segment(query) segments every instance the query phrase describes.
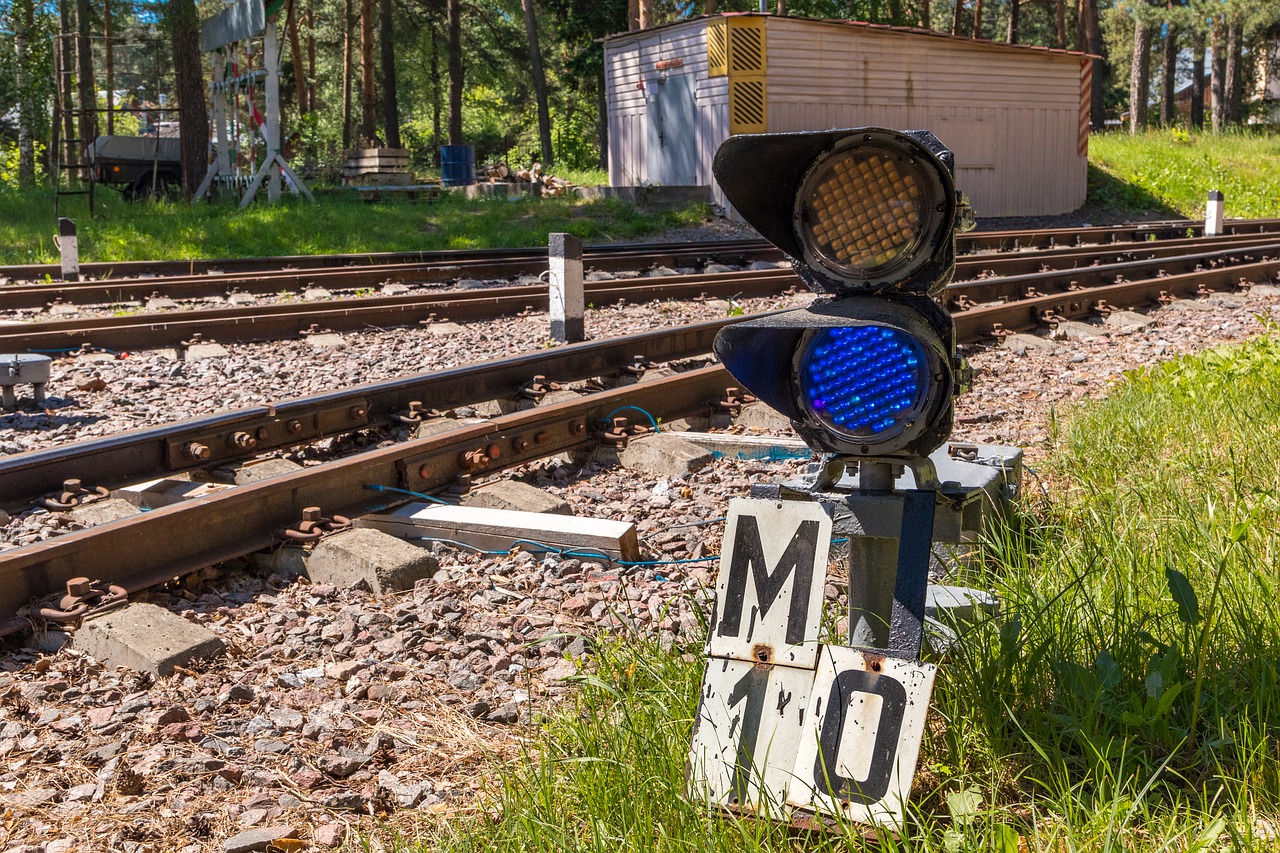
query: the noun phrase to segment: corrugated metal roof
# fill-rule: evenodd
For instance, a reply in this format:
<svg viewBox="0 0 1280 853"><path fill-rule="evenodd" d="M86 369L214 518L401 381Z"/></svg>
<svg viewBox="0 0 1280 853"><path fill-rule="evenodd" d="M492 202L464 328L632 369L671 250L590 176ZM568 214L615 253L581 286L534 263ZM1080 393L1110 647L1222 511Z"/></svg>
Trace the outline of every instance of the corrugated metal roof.
<svg viewBox="0 0 1280 853"><path fill-rule="evenodd" d="M787 20L809 22L817 24L836 25L863 30L883 31L947 39L964 44L985 48L1004 50L1033 51L1040 53L1083 58L1101 58L1084 52L1022 44L1010 44L987 39L981 39L915 27L880 24L842 19L823 19L794 16L785 16ZM779 17L770 13L750 12L725 12L712 15L698 15L670 23L641 30L621 32L606 37L603 41L608 42L671 28L710 18L750 16L763 17Z"/></svg>

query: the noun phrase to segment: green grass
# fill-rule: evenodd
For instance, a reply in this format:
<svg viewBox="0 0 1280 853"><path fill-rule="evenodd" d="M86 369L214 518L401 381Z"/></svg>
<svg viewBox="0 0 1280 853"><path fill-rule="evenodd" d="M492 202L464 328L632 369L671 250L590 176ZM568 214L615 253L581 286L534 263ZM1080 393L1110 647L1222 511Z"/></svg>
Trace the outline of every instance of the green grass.
<svg viewBox="0 0 1280 853"><path fill-rule="evenodd" d="M90 219L83 201L71 200L62 212L76 221L83 262L413 250L462 249L545 245L548 232L565 230L591 242L627 241L673 227L697 224L707 215L706 207L697 205L674 211L642 212L618 200L581 201L562 198L470 201L452 196L433 203L403 201L371 203L332 195L320 196L314 205L289 195L278 205L256 204L244 212L224 203L189 206L171 202L126 202L109 190L100 192L96 215ZM57 229L49 190L0 187L0 263L48 263L58 259L52 238Z"/></svg>
<svg viewBox="0 0 1280 853"><path fill-rule="evenodd" d="M1088 204L1102 209L1131 211L1132 215L1165 213L1202 219L1208 191L1217 189L1224 193L1226 216L1236 218L1280 217L1280 134L1259 132L1191 133L1180 130L1151 131L1135 136L1122 133L1097 134L1090 138L1089 149L1091 168Z"/></svg>
<svg viewBox="0 0 1280 853"><path fill-rule="evenodd" d="M1017 523L989 535L982 562L964 581L1000 592L1003 617L969 629L940 668L905 837L867 845L852 836L794 835L767 823L730 819L680 797L700 669L700 646L663 650L641 639L604 642L574 703L550 719L528 756L499 770L493 817L440 827L421 848L472 851L704 851L891 849L931 851L1123 851L1273 850L1263 835L1280 817L1280 533L1280 337L1271 335L1129 375L1107 399L1078 410L1057 431L1050 471L1056 493L1023 506Z"/></svg>

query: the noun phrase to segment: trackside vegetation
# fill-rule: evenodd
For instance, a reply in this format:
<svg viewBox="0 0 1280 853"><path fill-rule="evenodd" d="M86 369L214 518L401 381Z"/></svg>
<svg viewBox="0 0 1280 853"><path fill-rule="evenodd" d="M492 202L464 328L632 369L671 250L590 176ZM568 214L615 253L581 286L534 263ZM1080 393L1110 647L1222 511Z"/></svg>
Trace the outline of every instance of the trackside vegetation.
<svg viewBox="0 0 1280 853"><path fill-rule="evenodd" d="M545 245L549 231L571 232L589 242L630 241L666 229L699 224L709 214L705 204L664 211L642 211L616 199L586 200L559 198L507 200L446 197L433 202L387 201L368 203L348 194L323 195L313 205L289 195L276 205L257 204L243 211L228 203L190 205L172 201L127 202L108 190L100 190L96 216L90 219L83 203L68 204L62 214L76 220L82 262L266 256L278 255L495 248ZM0 188L0 264L51 263L59 258L51 236L58 231L48 188Z"/></svg>
<svg viewBox="0 0 1280 853"><path fill-rule="evenodd" d="M1090 173L1088 204L1121 219L1140 216L1180 216L1199 219L1203 217L1209 190L1224 192L1226 216L1234 218L1264 218L1280 216L1280 135L1272 131L1238 130L1216 134L1171 129L1138 134L1112 133L1093 135L1089 140Z"/></svg>
<svg viewBox="0 0 1280 853"><path fill-rule="evenodd" d="M1004 605L1001 617L970 628L941 665L905 835L866 842L851 828L840 834L790 832L770 824L727 817L681 798L686 755L702 666L700 644L665 649L637 637L603 640L573 704L553 713L524 757L495 771L494 798L482 817L437 828L420 848L465 851L717 851L868 850L1008 852L1275 850L1280 821L1280 543L1280 334L1274 329L1256 340L1176 360L1128 375L1105 400L1087 404L1055 426L1051 462L1036 476L1028 475L1028 496L1013 524L987 535L981 559L964 582L997 590ZM1055 485L1047 495L1036 487L1040 476Z"/></svg>

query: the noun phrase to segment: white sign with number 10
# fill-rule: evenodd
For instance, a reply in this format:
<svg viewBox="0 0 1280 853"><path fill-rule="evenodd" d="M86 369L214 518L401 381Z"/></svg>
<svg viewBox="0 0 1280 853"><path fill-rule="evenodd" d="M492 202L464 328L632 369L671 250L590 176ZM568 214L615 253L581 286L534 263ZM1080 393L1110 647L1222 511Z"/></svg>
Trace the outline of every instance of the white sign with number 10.
<svg viewBox="0 0 1280 853"><path fill-rule="evenodd" d="M708 659L690 753L688 785L691 798L787 821L795 808L900 828L916 765L935 674L935 666L818 642L832 524L822 508L814 502L735 499L730 505L707 647Z"/></svg>

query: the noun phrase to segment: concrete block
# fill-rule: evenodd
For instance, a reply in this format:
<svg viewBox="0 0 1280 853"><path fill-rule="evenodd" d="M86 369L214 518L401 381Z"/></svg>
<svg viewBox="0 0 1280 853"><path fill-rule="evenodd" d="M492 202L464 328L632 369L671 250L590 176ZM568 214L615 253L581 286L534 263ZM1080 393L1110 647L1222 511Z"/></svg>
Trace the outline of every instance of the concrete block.
<svg viewBox="0 0 1280 853"><path fill-rule="evenodd" d="M1175 311L1213 311L1217 310L1217 306L1210 304L1207 300L1179 299L1164 306L1165 309Z"/></svg>
<svg viewBox="0 0 1280 853"><path fill-rule="evenodd" d="M417 580L430 577L439 569L438 561L431 553L377 529L362 527L323 538L304 560L308 577L314 582L331 584L342 587L353 587L363 580L375 594L411 588Z"/></svg>
<svg viewBox="0 0 1280 853"><path fill-rule="evenodd" d="M149 672L159 677L171 675L177 667L194 660L219 656L225 653L225 643L207 629L155 605L144 603L132 603L123 608L89 619L75 632L74 643L81 650L109 666L122 666L141 672Z"/></svg>
<svg viewBox="0 0 1280 853"><path fill-rule="evenodd" d="M111 491L111 498L122 500L142 510L153 509L208 495L229 488L227 484L213 483L198 483L187 480L159 479L131 485Z"/></svg>
<svg viewBox="0 0 1280 853"><path fill-rule="evenodd" d="M1105 325L1120 328L1132 328L1148 326L1155 322L1154 318L1140 313L1129 311L1115 311L1108 315L1104 321Z"/></svg>
<svg viewBox="0 0 1280 853"><path fill-rule="evenodd" d="M231 471L232 481L235 485L244 485L258 482L302 470L302 466L286 459L276 457L247 462L233 467Z"/></svg>
<svg viewBox="0 0 1280 853"><path fill-rule="evenodd" d="M1276 297L1280 296L1280 288L1274 285L1264 284L1254 284L1249 288L1248 292L1250 296L1261 297Z"/></svg>
<svg viewBox="0 0 1280 853"><path fill-rule="evenodd" d="M463 333L463 328L459 324L451 322L437 322L426 325L425 328L428 334L440 336L450 336Z"/></svg>
<svg viewBox="0 0 1280 853"><path fill-rule="evenodd" d="M383 284L380 289L381 294L389 296L400 295L410 292L411 288L406 285L392 282Z"/></svg>
<svg viewBox="0 0 1280 853"><path fill-rule="evenodd" d="M619 463L626 468L661 477L679 477L698 470L711 462L713 458L710 452L691 442L662 433L633 438L628 445L618 453Z"/></svg>
<svg viewBox="0 0 1280 853"><path fill-rule="evenodd" d="M757 429L794 434L790 420L779 412L761 402L745 406L734 420L734 425Z"/></svg>
<svg viewBox="0 0 1280 853"><path fill-rule="evenodd" d="M730 434L726 433L668 432L666 435L695 444L710 452L717 458L726 457L751 460L763 460L807 458L814 453L804 442L797 438Z"/></svg>
<svg viewBox="0 0 1280 853"><path fill-rule="evenodd" d="M996 615L999 610L999 599L990 591L964 587L930 584L926 590L925 611L926 616L947 621L972 621L980 617L988 617Z"/></svg>
<svg viewBox="0 0 1280 853"><path fill-rule="evenodd" d="M1033 335L1023 334L1013 334L1005 338L1001 346L1021 356L1033 351L1044 352L1056 349L1056 345L1050 340Z"/></svg>
<svg viewBox="0 0 1280 853"><path fill-rule="evenodd" d="M98 364L114 362L116 360L116 356L110 353L104 352L91 352L89 353L80 353L75 356L77 362L81 363Z"/></svg>
<svg viewBox="0 0 1280 853"><path fill-rule="evenodd" d="M320 287L309 287L304 290L303 299L309 301L329 299L332 298L332 293L327 289Z"/></svg>
<svg viewBox="0 0 1280 853"><path fill-rule="evenodd" d="M503 480L485 486L469 493L462 501L463 506L541 513L572 515L572 510L568 503L562 499L534 486L514 480Z"/></svg>
<svg viewBox="0 0 1280 853"><path fill-rule="evenodd" d="M235 306L252 304L257 300L252 294L240 292L237 292L227 295L227 302L231 305Z"/></svg>
<svg viewBox="0 0 1280 853"><path fill-rule="evenodd" d="M549 391L538 403L539 406L546 406L564 402L575 401L579 399L582 395L574 391L567 389Z"/></svg>
<svg viewBox="0 0 1280 853"><path fill-rule="evenodd" d="M1204 301L1210 305L1216 307L1230 309L1238 309L1246 307L1247 301L1244 297L1233 293L1218 292L1208 295Z"/></svg>
<svg viewBox="0 0 1280 853"><path fill-rule="evenodd" d="M290 578L302 576L307 574L306 559L308 552L302 548L294 547L278 547L273 550L255 552L252 556L255 567L260 570Z"/></svg>
<svg viewBox="0 0 1280 853"><path fill-rule="evenodd" d="M213 358L225 357L229 354L225 347L216 343L202 343L187 347L185 354L185 360L192 361Z"/></svg>
<svg viewBox="0 0 1280 853"><path fill-rule="evenodd" d="M572 549L605 554L616 559L634 561L639 559L639 548L634 524L604 519L464 506L448 506L411 503L387 513L366 515L355 521L359 528L371 528L404 538L435 538L453 540L487 550L509 550L516 540L529 540L562 549Z"/></svg>
<svg viewBox="0 0 1280 853"><path fill-rule="evenodd" d="M1106 333L1097 327L1089 324L1077 321L1061 321L1051 335L1055 340L1085 341L1102 336Z"/></svg>
<svg viewBox="0 0 1280 853"><path fill-rule="evenodd" d="M86 525L93 526L104 524L137 514L141 511L138 506L121 499L110 497L108 499L94 502L72 509L67 513L74 519Z"/></svg>
<svg viewBox="0 0 1280 853"><path fill-rule="evenodd" d="M310 347L315 350L320 351L345 348L346 344L344 339L341 335L332 333L322 333L318 334L308 335L306 339Z"/></svg>
<svg viewBox="0 0 1280 853"><path fill-rule="evenodd" d="M167 297L158 297L149 299L146 303L146 310L153 311L171 309L176 309L178 306L177 302Z"/></svg>

